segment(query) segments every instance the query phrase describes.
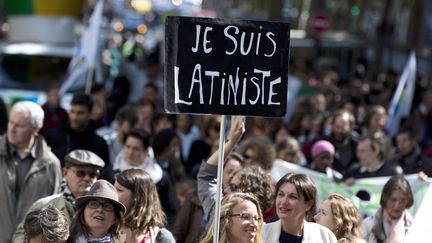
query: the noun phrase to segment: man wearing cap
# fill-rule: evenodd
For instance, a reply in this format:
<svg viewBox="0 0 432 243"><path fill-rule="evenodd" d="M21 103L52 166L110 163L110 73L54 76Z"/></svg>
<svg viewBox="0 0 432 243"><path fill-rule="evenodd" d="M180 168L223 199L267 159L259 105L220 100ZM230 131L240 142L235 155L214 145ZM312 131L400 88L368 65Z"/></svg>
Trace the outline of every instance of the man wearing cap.
<svg viewBox="0 0 432 243"><path fill-rule="evenodd" d="M0 190L1 194L0 201L0 243L10 243L11 237L16 227L24 218L27 211L34 202L41 198L57 193L61 180L61 172L59 160L54 155L42 136L39 135L39 131L42 126L44 117L44 113L42 109L38 104L28 101L24 101L15 103L11 110L7 126L7 134L0 137Z"/></svg>
<svg viewBox="0 0 432 243"><path fill-rule="evenodd" d="M53 205L64 213L69 220L71 220L75 212L75 202L76 198L86 195L92 186L96 181L101 169L106 165L103 160L93 152L86 150L74 150L65 157L65 166L63 169L63 180L61 186L61 192L57 194L40 199L33 204L29 211L39 209L49 205ZM24 237L24 233L22 222L18 227L14 235L13 242L19 243L23 242Z"/></svg>

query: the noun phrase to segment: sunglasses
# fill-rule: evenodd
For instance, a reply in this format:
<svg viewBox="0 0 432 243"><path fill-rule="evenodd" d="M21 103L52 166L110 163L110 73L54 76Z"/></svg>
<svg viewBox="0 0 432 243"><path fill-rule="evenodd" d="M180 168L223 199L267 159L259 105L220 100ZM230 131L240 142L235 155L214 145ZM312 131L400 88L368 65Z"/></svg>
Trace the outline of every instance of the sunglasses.
<svg viewBox="0 0 432 243"><path fill-rule="evenodd" d="M98 209L100 206L105 211L111 212L114 211L114 205L112 203L108 202L101 202L94 200L90 200L89 202L88 200L87 206L92 209Z"/></svg>
<svg viewBox="0 0 432 243"><path fill-rule="evenodd" d="M79 170L69 169L74 172L76 176L80 178L84 178L87 174L90 178L95 178L99 176L99 172L97 171L91 171L91 172L83 170L77 169Z"/></svg>

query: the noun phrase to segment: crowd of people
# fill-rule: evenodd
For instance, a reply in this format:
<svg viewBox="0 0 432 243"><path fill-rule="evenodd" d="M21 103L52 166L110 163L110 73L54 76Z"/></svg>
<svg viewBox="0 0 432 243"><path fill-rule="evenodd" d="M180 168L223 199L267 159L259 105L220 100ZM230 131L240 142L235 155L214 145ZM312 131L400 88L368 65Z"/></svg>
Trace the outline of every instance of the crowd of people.
<svg viewBox="0 0 432 243"><path fill-rule="evenodd" d="M391 137L385 130L389 94L396 84L394 76L378 77L374 80L382 85L360 80L340 80L336 72L329 70L320 73L319 79L312 82L294 65L289 71L308 82L314 91L308 95L299 95L295 110L290 118L234 117L229 123L229 134L224 147L222 188L223 198L221 202L216 202L219 149L220 116L213 115L167 114L163 112L160 79L156 74L142 84L141 97L119 99L119 94L107 92L105 87L96 84L91 94L75 93L67 111L61 107L57 87L49 87L47 103L42 106L29 101L16 102L8 111L0 138L0 183L3 198L0 202L0 243L47 242L212 242L215 235L213 224L216 203L221 205L219 242L355 242L405 242L414 218L408 210L416 200L405 175L416 174L423 181L432 175L432 121L432 92L428 89L419 90L413 105L411 116L403 121L395 137ZM374 215L364 215L359 211L355 195L331 194L319 205L317 184L307 175L293 170L280 176L280 168L287 164L292 164L320 173L335 182L349 186L355 184L357 179L376 177L390 177L383 189L379 208ZM114 83L127 81L127 77L121 75Z"/></svg>

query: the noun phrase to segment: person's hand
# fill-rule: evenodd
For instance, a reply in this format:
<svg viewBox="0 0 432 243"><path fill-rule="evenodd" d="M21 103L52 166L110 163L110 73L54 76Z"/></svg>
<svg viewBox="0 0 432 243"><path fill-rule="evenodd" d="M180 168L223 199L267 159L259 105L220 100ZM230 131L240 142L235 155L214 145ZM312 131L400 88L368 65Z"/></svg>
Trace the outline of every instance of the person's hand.
<svg viewBox="0 0 432 243"><path fill-rule="evenodd" d="M229 153L231 153L235 145L239 142L241 137L245 131L245 127L244 123L245 117L237 116L233 116L232 115L230 132L228 141L225 143L224 154L224 158L226 158L227 157ZM219 149L213 153L207 161L207 164L214 165L218 165L218 163Z"/></svg>
<svg viewBox="0 0 432 243"><path fill-rule="evenodd" d="M231 127L230 132L229 141L236 143L238 142L245 131L245 117L243 116L232 116L231 123Z"/></svg>
<svg viewBox="0 0 432 243"><path fill-rule="evenodd" d="M347 178L344 182L347 186L352 186L355 182L355 178L353 177L349 177L351 178Z"/></svg>
<svg viewBox="0 0 432 243"><path fill-rule="evenodd" d="M422 181L426 181L428 178L428 176L422 171L421 170L418 174L418 179Z"/></svg>

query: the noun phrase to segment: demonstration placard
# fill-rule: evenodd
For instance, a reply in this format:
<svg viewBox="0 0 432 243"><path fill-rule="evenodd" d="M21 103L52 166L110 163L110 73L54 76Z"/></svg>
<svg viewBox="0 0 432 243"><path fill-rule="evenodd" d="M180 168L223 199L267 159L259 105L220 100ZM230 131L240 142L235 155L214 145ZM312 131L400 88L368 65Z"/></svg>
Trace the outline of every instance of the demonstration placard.
<svg viewBox="0 0 432 243"><path fill-rule="evenodd" d="M187 113L281 117L286 114L287 106L289 43L290 27L288 23L279 23L255 21L231 20L171 16L167 18L165 32L166 40L165 95L165 111L169 113Z"/></svg>

